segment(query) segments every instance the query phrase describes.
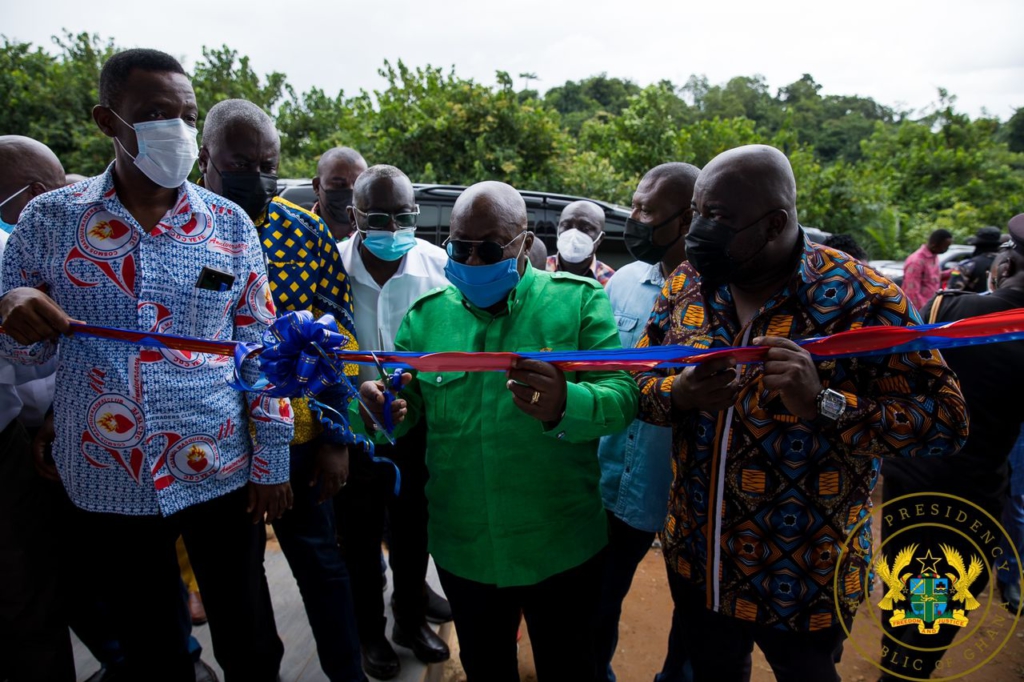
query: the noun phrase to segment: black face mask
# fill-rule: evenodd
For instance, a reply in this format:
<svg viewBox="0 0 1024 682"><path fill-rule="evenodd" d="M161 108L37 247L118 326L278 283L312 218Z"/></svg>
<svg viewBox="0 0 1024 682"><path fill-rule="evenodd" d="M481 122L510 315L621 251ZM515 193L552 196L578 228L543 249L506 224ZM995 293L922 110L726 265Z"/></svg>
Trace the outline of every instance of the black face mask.
<svg viewBox="0 0 1024 682"><path fill-rule="evenodd" d="M350 223L347 208L352 205L353 195L353 190L348 188L330 190L322 189L321 209L336 223L340 225L349 225Z"/></svg>
<svg viewBox="0 0 1024 682"><path fill-rule="evenodd" d="M740 267L755 258L764 247L764 243L755 253L741 261L736 261L730 252L733 241L737 235L755 226L778 209L774 209L739 230L734 231L708 218L695 214L691 222L690 228L685 239L688 260L700 275L703 285L715 288L733 282Z"/></svg>
<svg viewBox="0 0 1024 682"><path fill-rule="evenodd" d="M655 225L627 218L624 229L624 242L627 249L632 256L638 260L652 265L660 262L668 251L683 236L681 231L678 236L666 245L658 245L653 243L654 232L675 220L689 209L684 208L670 216L665 220Z"/></svg>
<svg viewBox="0 0 1024 682"><path fill-rule="evenodd" d="M256 171L232 172L223 172L215 167L211 164L221 177L221 195L238 204L254 222L263 214L270 202L277 192L277 175L264 173Z"/></svg>

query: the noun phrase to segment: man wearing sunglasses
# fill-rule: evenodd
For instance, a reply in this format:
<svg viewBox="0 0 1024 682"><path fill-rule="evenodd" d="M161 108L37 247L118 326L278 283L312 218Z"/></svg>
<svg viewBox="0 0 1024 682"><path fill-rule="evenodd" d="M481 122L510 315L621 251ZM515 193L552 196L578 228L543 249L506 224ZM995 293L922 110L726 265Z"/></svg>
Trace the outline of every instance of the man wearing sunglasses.
<svg viewBox="0 0 1024 682"><path fill-rule="evenodd" d="M280 154L280 138L271 118L252 102L238 99L221 101L211 108L205 120L199 164L205 186L215 193L235 201L253 220L260 240L274 304L279 311L308 310L318 317L326 313L333 315L341 331L351 337L347 348L356 348L349 285L336 243L325 225L317 216L275 195ZM362 682L366 679L360 665L348 573L337 545L332 498L348 482L348 445L330 431L324 431L305 399L291 399L295 430L289 453L294 506L277 518L269 518L298 584L316 643L321 666L331 682ZM330 404L331 398L325 393L322 400Z"/></svg>
<svg viewBox="0 0 1024 682"><path fill-rule="evenodd" d="M428 564L427 533L425 442L423 429L415 429L395 443L379 446L377 454L392 459L401 472L400 495L393 496L394 471L361 456L352 460L352 483L336 498L337 522L351 575L365 671L378 679L390 679L400 672L400 661L385 635L384 603L380 587L380 553L386 515L389 529L389 561L393 574L394 643L411 648L418 659L428 664L448 660L449 648L426 623L452 620L449 604L425 584ZM402 319L414 301L429 290L449 285L443 270L448 259L441 248L415 237L418 211L410 178L393 166L376 165L363 172L354 184L353 205L347 209L354 236L340 245L342 261L351 278L357 340L362 349L391 351ZM360 380L377 378L373 367L362 366Z"/></svg>
<svg viewBox="0 0 1024 682"><path fill-rule="evenodd" d="M540 360L517 360L508 372L419 371L392 405L399 436L421 422L426 423L430 546L445 592L451 603L468 682L518 681L516 634L521 612L526 618L540 682L593 679L595 668L593 627L601 589L608 532L598 487L597 439L625 428L636 413L637 389L627 373L612 371L567 373ZM527 262L534 235L527 231L526 203L515 189L503 183L485 182L466 189L453 206L446 272L452 286L426 294L409 309L395 341L397 350L530 352L614 349L622 347L607 297L598 282L568 274L537 271ZM365 382L360 388L366 405L382 405L381 383Z"/></svg>

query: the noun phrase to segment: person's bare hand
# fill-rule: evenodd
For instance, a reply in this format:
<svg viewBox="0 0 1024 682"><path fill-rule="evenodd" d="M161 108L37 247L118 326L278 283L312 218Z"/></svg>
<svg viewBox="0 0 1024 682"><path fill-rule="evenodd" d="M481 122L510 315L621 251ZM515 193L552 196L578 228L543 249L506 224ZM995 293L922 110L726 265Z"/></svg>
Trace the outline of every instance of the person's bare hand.
<svg viewBox="0 0 1024 682"><path fill-rule="evenodd" d="M56 467L52 460L52 456L48 457L48 451L52 450L52 445L55 438L55 432L53 422L53 412L46 414L43 424L37 432L32 443L33 462L36 473L41 477L47 480L60 483L60 478Z"/></svg>
<svg viewBox="0 0 1024 682"><path fill-rule="evenodd" d="M60 335L71 335L70 324L73 320L48 296L37 289L26 287L20 287L8 291L0 300L0 316L5 332L14 338L19 344L28 345L47 339L57 339Z"/></svg>
<svg viewBox="0 0 1024 682"><path fill-rule="evenodd" d="M318 503L322 504L335 496L341 488L347 484L349 473L349 453L347 445L324 443L320 446L314 462L312 477L309 483L309 487L316 487L318 480L321 486Z"/></svg>
<svg viewBox="0 0 1024 682"><path fill-rule="evenodd" d="M715 412L725 409L734 404L738 389L736 363L733 357L727 356L686 368L679 374L672 387L671 397L673 405L678 412L696 409L711 412Z"/></svg>
<svg viewBox="0 0 1024 682"><path fill-rule="evenodd" d="M383 383L379 381L367 381L360 386L360 394L362 401L360 412L367 430L371 432L377 430L377 426L367 412L367 408L371 409L373 415L382 425L384 421L383 417L385 400ZM403 421L407 412L407 404L405 400L397 397L392 402L391 408L393 423L397 425ZM402 379L403 388L412 380L412 374L403 372Z"/></svg>
<svg viewBox="0 0 1024 682"><path fill-rule="evenodd" d="M810 353L789 339L778 337L761 337L753 339L753 345L769 346L764 362L763 384L766 389L778 391L783 404L790 413L805 420L814 420L818 415L817 398L823 389L817 370Z"/></svg>
<svg viewBox="0 0 1024 682"><path fill-rule="evenodd" d="M289 509L293 507L293 494L290 483L265 485L249 482L248 486L249 500L247 510L252 516L252 520L255 525L264 519L267 524L278 519Z"/></svg>
<svg viewBox="0 0 1024 682"><path fill-rule="evenodd" d="M517 359L512 370L508 371L507 387L513 395L514 404L527 415L546 423L558 422L565 410L567 391L566 380L563 372L552 364L536 360Z"/></svg>

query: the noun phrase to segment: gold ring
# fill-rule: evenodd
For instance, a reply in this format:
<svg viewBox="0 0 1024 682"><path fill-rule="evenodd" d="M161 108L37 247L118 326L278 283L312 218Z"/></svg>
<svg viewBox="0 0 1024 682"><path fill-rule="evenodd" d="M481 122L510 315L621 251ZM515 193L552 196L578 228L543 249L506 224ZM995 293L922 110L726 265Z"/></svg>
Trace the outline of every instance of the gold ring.
<svg viewBox="0 0 1024 682"><path fill-rule="evenodd" d="M533 405L537 404L539 401L541 396L541 392L539 391L534 391L533 395L531 399L530 404Z"/></svg>

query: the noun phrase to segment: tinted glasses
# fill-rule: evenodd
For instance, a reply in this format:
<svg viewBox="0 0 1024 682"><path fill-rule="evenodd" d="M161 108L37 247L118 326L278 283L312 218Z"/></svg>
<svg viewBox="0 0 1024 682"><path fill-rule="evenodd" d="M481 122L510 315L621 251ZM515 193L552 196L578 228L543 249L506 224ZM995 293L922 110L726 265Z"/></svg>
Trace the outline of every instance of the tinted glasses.
<svg viewBox="0 0 1024 682"><path fill-rule="evenodd" d="M475 251L480 260L489 265L500 262L503 258L505 249L527 234L527 232L523 232L506 244L502 245L496 242L490 241L454 240L449 237L444 243L449 258L459 263L466 263Z"/></svg>
<svg viewBox="0 0 1024 682"><path fill-rule="evenodd" d="M365 219L367 227L373 229L386 229L393 220L397 228L411 228L416 226L418 217L420 210L418 204L412 212L393 213L373 212L364 212L357 208L354 208L355 212Z"/></svg>

